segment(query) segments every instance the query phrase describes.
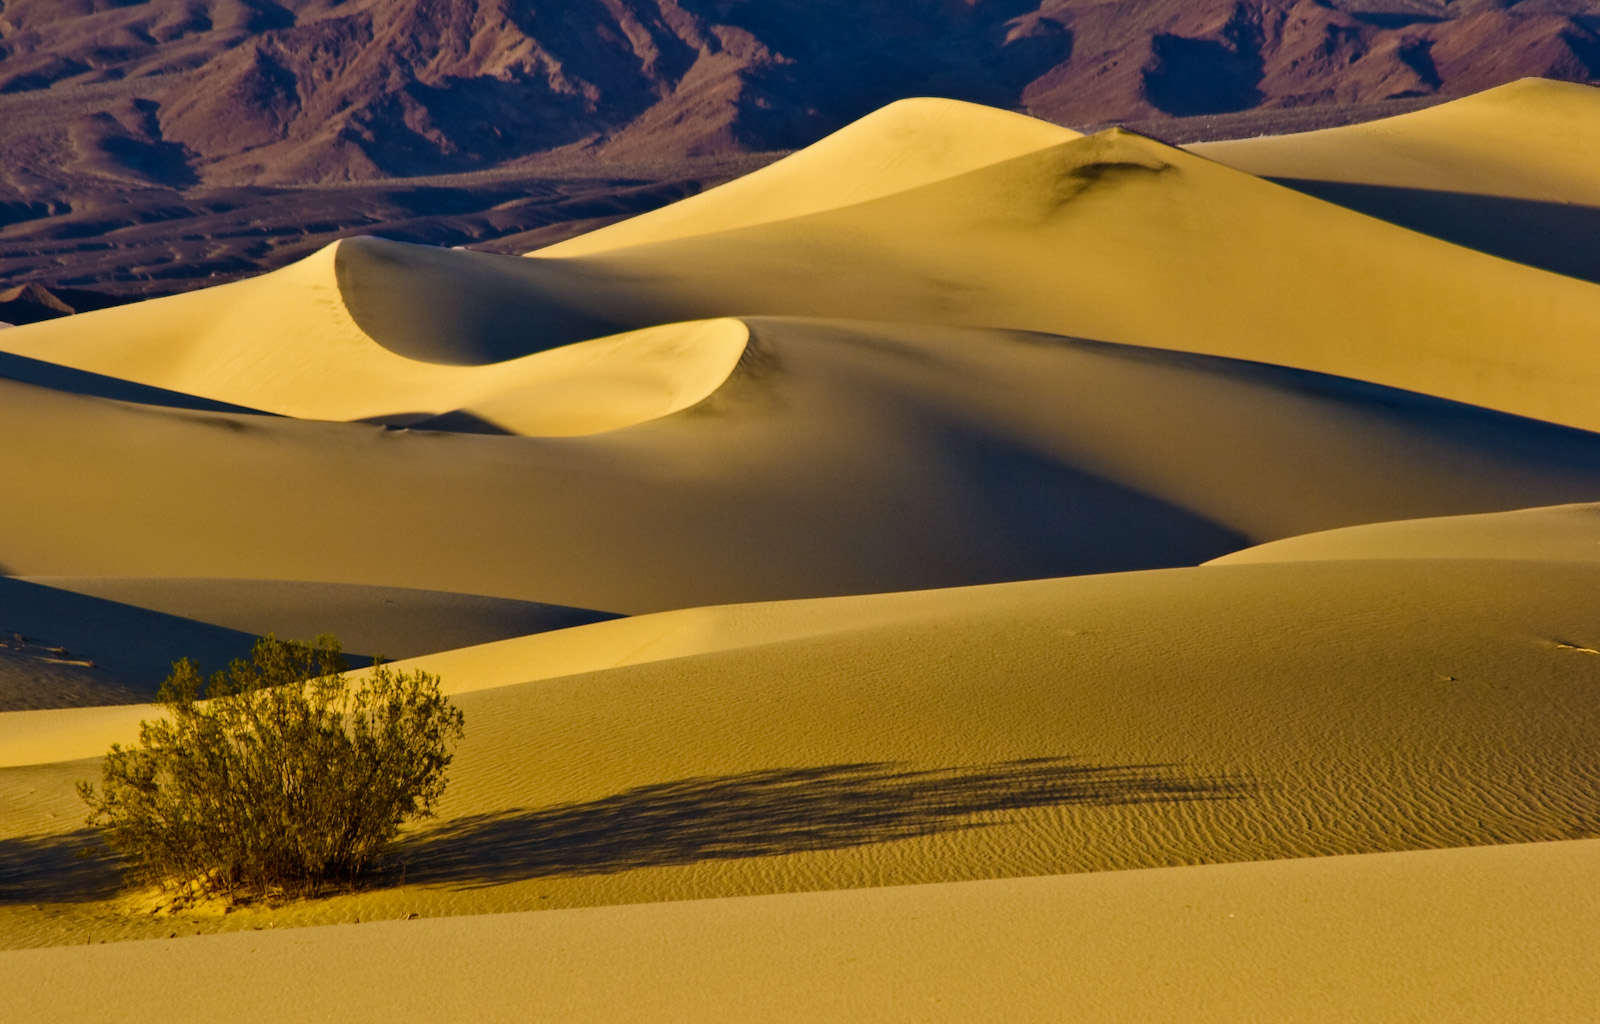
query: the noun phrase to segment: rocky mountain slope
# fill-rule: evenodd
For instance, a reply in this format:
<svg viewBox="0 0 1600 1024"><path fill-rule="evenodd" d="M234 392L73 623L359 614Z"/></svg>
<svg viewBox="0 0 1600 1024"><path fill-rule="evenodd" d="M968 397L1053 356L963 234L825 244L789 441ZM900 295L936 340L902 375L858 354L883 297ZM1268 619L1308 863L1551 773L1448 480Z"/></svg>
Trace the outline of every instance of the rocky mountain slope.
<svg viewBox="0 0 1600 1024"><path fill-rule="evenodd" d="M1073 125L1461 93L1529 75L1586 80L1600 75L1600 3L1553 0L1157 0L904 0L871 4L831 0L487 0L471 3L414 0L7 0L0 8L0 94L7 94L8 176L18 185L44 170L25 161L176 184L300 183L467 170L583 144L609 154L656 158L794 148L895 98L928 92L1021 110Z"/></svg>

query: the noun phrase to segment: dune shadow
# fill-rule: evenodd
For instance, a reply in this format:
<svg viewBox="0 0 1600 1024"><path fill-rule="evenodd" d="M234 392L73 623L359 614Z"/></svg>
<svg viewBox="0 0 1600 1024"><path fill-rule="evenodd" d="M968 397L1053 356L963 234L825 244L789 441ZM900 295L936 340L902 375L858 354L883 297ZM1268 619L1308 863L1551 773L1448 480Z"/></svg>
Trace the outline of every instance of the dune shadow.
<svg viewBox="0 0 1600 1024"><path fill-rule="evenodd" d="M1052 806L1092 806L1242 798L1255 791L1248 779L1187 774L1171 764L1089 765L1061 757L932 770L913 770L887 762L759 771L724 777L698 777L642 787L594 801L543 808L526 808L459 819L412 836L400 849L396 867L408 882L481 886L549 876L603 874L643 868L848 848L1002 824L1004 812Z"/></svg>
<svg viewBox="0 0 1600 1024"><path fill-rule="evenodd" d="M100 374L7 352L0 352L0 378L67 393L144 405L151 405L185 410L271 416L275 414Z"/></svg>
<svg viewBox="0 0 1600 1024"><path fill-rule="evenodd" d="M84 857L79 856L80 851L93 847L99 837L93 829L83 828L70 833L0 839L0 905L24 903L73 903L103 900L116 894L124 882L120 859L100 852Z"/></svg>
<svg viewBox="0 0 1600 1024"><path fill-rule="evenodd" d="M1274 182L1312 196L1467 248L1593 283L1600 283L1600 249L1593 242L1600 230L1600 208L1568 203L1370 184L1273 177Z"/></svg>

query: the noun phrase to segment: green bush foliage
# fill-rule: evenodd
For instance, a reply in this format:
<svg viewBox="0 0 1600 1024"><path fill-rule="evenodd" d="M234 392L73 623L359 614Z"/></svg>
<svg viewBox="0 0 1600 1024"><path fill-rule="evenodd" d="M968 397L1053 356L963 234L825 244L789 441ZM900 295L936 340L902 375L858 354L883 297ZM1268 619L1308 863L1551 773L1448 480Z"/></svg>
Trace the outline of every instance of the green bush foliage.
<svg viewBox="0 0 1600 1024"><path fill-rule="evenodd" d="M79 782L78 792L90 807L89 824L100 829L106 846L127 858L132 879L189 893L249 897L281 893L299 895L357 882L391 846L405 821L430 816L445 787L451 745L463 732L463 714L439 693L439 679L424 672L396 673L380 664L359 681L352 681L336 640L326 635L307 645L268 636L257 642L250 661L238 660L205 683L193 661L177 662L157 698L166 716L141 723L139 744L127 750L115 744L103 762L101 787Z"/></svg>

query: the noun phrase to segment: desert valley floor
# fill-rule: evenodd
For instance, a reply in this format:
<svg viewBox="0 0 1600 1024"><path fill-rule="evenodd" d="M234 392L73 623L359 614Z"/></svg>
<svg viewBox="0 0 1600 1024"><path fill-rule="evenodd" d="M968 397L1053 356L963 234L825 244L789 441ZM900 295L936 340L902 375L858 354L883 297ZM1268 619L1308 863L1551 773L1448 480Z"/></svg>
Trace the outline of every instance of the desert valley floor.
<svg viewBox="0 0 1600 1024"><path fill-rule="evenodd" d="M1120 128L1086 136L1017 114L946 100L902 100L775 164L681 202L519 257L351 237L281 270L236 283L0 331L0 985L16 1020L581 1020L1582 1021L1600 1000L1600 270L1600 90L1531 79L1410 114L1324 131L1174 147ZM111 862L74 856L89 838L75 790L111 743L132 741L170 661L187 654L217 666L265 634L337 633L350 651L438 673L467 720L439 818L409 832L383 885L319 901L157 914Z"/></svg>

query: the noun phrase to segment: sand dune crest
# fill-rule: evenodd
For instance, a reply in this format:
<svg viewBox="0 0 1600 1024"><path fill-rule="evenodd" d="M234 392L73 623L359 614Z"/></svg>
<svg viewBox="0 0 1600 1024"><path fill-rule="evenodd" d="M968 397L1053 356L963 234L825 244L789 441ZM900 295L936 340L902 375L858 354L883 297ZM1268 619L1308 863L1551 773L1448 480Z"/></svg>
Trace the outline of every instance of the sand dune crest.
<svg viewBox="0 0 1600 1024"><path fill-rule="evenodd" d="M339 242L288 268L246 282L44 323L7 334L11 353L159 388L301 419L374 421L405 425L452 413L475 429L549 436L597 433L669 414L699 402L721 384L743 353L746 331L736 320L665 326L579 341L588 330L603 330L597 320L553 326L551 314L561 308L517 289L531 277L520 260L367 239Z"/></svg>
<svg viewBox="0 0 1600 1024"><path fill-rule="evenodd" d="M1354 125L1297 134L1191 144L1190 151L1259 176L1381 185L1600 206L1600 178L1593 171L1600 158L1600 89L1572 83L1530 78L1415 112Z"/></svg>
<svg viewBox="0 0 1600 1024"><path fill-rule="evenodd" d="M1424 559L1437 558L1547 560L1584 563L1600 561L1600 505L1574 504L1476 515L1411 519L1354 526L1296 536L1231 553L1208 564L1225 565L1280 561L1307 561L1337 559Z"/></svg>
<svg viewBox="0 0 1600 1024"><path fill-rule="evenodd" d="M672 205L538 250L538 257L586 255L619 248L740 228L804 215L879 198L1079 137L1078 133L1044 121L983 106L948 99L916 98L894 102L772 165Z"/></svg>

